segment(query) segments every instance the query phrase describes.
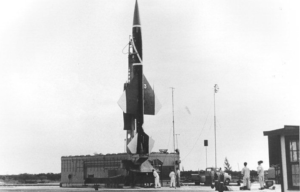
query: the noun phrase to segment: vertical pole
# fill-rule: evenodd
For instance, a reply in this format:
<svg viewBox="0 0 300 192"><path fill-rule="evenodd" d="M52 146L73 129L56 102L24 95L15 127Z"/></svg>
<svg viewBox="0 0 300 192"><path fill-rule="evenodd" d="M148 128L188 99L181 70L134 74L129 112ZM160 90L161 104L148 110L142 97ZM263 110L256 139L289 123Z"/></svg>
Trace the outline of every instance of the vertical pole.
<svg viewBox="0 0 300 192"><path fill-rule="evenodd" d="M207 147L205 147L206 149L206 169L207 167Z"/></svg>
<svg viewBox="0 0 300 192"><path fill-rule="evenodd" d="M175 148L175 132L174 117L174 97L173 95L174 87L171 87L172 91L172 106L173 120L173 142L174 156L174 173L176 173L176 169L175 156L176 155ZM176 188L176 178L175 180L175 190Z"/></svg>
<svg viewBox="0 0 300 192"><path fill-rule="evenodd" d="M178 141L178 137L177 136L181 134L175 134L176 136L177 149L179 149Z"/></svg>
<svg viewBox="0 0 300 192"><path fill-rule="evenodd" d="M215 140L215 168L217 168L217 151L216 136L216 115L215 100L216 86L215 84L214 91L214 126Z"/></svg>
<svg viewBox="0 0 300 192"><path fill-rule="evenodd" d="M174 116L174 99L173 92L174 88L172 86L172 106L173 120L173 147L175 153L175 131Z"/></svg>
<svg viewBox="0 0 300 192"><path fill-rule="evenodd" d="M124 151L126 154L126 142L127 144L126 140L128 139L124 139L124 144L125 142L124 147ZM127 135L126 134L126 136L127 136Z"/></svg>

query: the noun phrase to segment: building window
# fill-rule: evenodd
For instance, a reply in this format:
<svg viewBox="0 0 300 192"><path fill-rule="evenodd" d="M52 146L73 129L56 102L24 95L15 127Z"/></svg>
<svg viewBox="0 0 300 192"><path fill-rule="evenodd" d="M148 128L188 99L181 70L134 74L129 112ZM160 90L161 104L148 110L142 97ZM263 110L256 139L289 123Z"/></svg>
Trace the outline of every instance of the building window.
<svg viewBox="0 0 300 192"><path fill-rule="evenodd" d="M298 162L299 158L299 148L298 150L299 144L299 139L298 141L296 140L291 140L290 143L290 161L293 162Z"/></svg>
<svg viewBox="0 0 300 192"><path fill-rule="evenodd" d="M299 177L299 140L290 140L290 160L291 164L292 180L292 186L300 186ZM294 164L295 163L297 164Z"/></svg>
<svg viewBox="0 0 300 192"><path fill-rule="evenodd" d="M299 165L299 138L295 137L287 137L287 160L288 178L288 188L291 189L299 189L300 185L300 181L299 172L300 172Z"/></svg>

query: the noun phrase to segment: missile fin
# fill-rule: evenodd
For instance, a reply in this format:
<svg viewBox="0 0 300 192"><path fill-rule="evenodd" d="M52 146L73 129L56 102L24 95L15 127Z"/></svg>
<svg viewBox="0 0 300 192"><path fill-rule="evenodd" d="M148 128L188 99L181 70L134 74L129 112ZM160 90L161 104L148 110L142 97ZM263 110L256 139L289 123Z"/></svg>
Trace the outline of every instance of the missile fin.
<svg viewBox="0 0 300 192"><path fill-rule="evenodd" d="M125 114L126 112L127 114L127 104L126 93L126 89L121 96L118 102L118 104Z"/></svg>
<svg viewBox="0 0 300 192"><path fill-rule="evenodd" d="M147 160L141 164L140 168L140 172L142 172L147 173L152 172L153 168L154 169L150 162Z"/></svg>
<svg viewBox="0 0 300 192"><path fill-rule="evenodd" d="M161 104L160 103L156 97L154 91L151 86L147 80L145 76L143 76L144 78L144 114L151 115L156 115L160 109L161 108Z"/></svg>
<svg viewBox="0 0 300 192"><path fill-rule="evenodd" d="M131 140L127 146L130 151L132 154L136 154L137 150L137 144L138 138L138 134L136 134L132 140Z"/></svg>
<svg viewBox="0 0 300 192"><path fill-rule="evenodd" d="M155 142L150 136L149 139L149 152L150 154L154 146L154 142Z"/></svg>

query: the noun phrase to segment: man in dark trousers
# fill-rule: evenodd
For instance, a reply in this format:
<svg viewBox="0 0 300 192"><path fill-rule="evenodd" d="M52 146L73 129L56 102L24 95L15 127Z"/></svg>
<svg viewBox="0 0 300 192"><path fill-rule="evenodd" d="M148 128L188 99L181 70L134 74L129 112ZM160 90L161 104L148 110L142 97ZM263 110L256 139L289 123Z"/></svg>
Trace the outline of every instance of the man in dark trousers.
<svg viewBox="0 0 300 192"><path fill-rule="evenodd" d="M250 170L247 166L247 162L244 162L244 167L241 172L241 173L243 176L243 182L244 188L242 189L246 190L250 190Z"/></svg>
<svg viewBox="0 0 300 192"><path fill-rule="evenodd" d="M179 187L180 187L180 172L179 168L177 168L176 173L176 186Z"/></svg>
<svg viewBox="0 0 300 192"><path fill-rule="evenodd" d="M215 190L221 192L225 191L224 190L224 189L226 190L225 186L224 185L224 173L220 167L219 172L220 173L215 172Z"/></svg>

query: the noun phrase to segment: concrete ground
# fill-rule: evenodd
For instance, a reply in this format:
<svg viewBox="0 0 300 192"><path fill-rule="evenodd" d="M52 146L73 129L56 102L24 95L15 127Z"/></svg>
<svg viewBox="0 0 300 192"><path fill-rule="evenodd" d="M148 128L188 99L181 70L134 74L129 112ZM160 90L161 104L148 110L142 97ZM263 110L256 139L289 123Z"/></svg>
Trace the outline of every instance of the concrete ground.
<svg viewBox="0 0 300 192"><path fill-rule="evenodd" d="M58 186L0 186L0 191L30 191L38 192L39 191L44 191L48 192L53 191L67 191L65 192L72 191L95 191L95 189L91 188L61 188ZM99 191L200 191L207 192L211 191L211 192L215 191L215 190L208 186L182 186L182 187L174 189L175 188L164 187L155 189L153 188L136 188L132 189L132 188L117 189L103 188L99 188ZM281 192L281 188L280 185L275 185L277 189L273 190L268 189L260 190L259 189L259 183L255 183L251 185L251 191L254 192ZM230 188L234 191L240 191L239 188L241 187L237 186L230 186Z"/></svg>

